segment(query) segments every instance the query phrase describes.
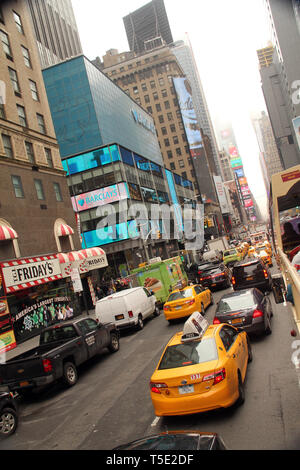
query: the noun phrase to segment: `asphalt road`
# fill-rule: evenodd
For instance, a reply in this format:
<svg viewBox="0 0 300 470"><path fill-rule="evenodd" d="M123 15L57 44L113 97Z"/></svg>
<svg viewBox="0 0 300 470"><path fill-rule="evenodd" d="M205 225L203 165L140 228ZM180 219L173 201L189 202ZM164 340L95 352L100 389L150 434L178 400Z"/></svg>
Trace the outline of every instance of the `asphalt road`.
<svg viewBox="0 0 300 470"><path fill-rule="evenodd" d="M276 305L271 294L274 315L271 335L252 338L253 362L249 365L245 387L246 399L242 406L200 414L177 417L156 418L150 397L149 380L165 344L176 331L182 330L184 321L169 325L163 314L147 321L142 331L122 333L120 350L114 354L104 353L79 369L79 380L75 387L68 389L59 384L52 386L48 391L20 402L20 422L16 434L0 442L0 450L109 450L116 446L147 435L166 430L197 430L218 432L230 449L242 450L285 449L300 449L300 378L291 359L296 343L300 338L293 338L289 333L295 326L290 308L281 304ZM206 318L212 323L217 301L230 289L214 292L215 305L208 308Z"/></svg>

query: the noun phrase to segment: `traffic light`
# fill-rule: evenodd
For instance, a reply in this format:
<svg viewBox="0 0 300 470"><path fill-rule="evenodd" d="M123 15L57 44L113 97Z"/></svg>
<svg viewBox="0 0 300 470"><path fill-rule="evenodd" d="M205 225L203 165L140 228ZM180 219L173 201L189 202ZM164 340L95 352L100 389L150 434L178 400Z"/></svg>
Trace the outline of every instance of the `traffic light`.
<svg viewBox="0 0 300 470"><path fill-rule="evenodd" d="M158 231L157 229L156 234L157 239L161 239L161 233L159 229Z"/></svg>

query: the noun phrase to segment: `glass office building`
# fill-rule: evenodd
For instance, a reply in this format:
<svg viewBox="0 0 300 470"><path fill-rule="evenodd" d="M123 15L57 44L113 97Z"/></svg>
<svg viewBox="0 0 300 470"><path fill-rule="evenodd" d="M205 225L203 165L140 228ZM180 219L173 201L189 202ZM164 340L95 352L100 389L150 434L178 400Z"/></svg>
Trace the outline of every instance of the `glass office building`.
<svg viewBox="0 0 300 470"><path fill-rule="evenodd" d="M145 260L145 244L139 236L140 232L146 240L149 257L177 255L179 247L176 237L165 238L166 229L162 216L155 221L151 215L151 210L163 204L168 205L189 203L195 208L195 197L193 183L181 176L165 170L152 117L89 61L82 55L43 70L43 74L53 121L72 200L74 210L76 214L83 247L104 246L109 261L132 268ZM175 228L183 225L179 215L175 214L171 221L170 233L175 234ZM147 214L139 214L138 220L133 206L140 202L146 210ZM111 212L107 218L108 205Z"/></svg>

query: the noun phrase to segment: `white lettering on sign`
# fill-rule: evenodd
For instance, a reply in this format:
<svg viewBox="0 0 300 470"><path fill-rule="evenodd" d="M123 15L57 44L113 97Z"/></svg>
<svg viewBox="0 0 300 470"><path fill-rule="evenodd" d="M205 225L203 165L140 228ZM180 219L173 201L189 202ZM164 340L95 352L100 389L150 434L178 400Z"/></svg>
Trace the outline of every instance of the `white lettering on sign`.
<svg viewBox="0 0 300 470"><path fill-rule="evenodd" d="M145 128L154 134L156 134L155 127L152 122L148 120L140 113L139 113L135 110L131 110L134 120Z"/></svg>

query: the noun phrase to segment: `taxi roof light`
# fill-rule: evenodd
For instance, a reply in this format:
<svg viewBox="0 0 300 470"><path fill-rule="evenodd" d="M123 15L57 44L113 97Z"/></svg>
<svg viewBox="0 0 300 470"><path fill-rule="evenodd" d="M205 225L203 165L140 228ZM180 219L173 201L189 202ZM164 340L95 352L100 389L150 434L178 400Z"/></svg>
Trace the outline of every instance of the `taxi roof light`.
<svg viewBox="0 0 300 470"><path fill-rule="evenodd" d="M209 326L209 324L205 318L199 313L201 312L196 311L191 315L185 323L184 325L183 332L181 339L182 342L190 341L195 340L201 339Z"/></svg>

